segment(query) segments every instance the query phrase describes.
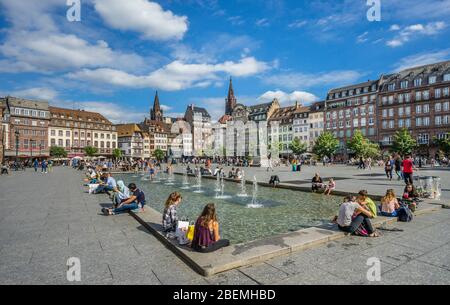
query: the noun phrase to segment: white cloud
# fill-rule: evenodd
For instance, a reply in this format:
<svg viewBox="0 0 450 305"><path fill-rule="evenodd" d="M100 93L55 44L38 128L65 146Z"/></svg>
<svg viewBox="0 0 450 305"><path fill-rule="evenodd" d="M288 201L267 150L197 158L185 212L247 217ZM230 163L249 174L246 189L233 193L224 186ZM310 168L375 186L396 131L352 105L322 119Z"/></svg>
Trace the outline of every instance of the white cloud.
<svg viewBox="0 0 450 305"><path fill-rule="evenodd" d="M129 107L130 106L125 107L113 102L89 101L83 102L77 102L76 104L77 108L89 111L101 113L103 115L113 123L115 124L124 123L134 123L143 121L147 114L134 109ZM66 107L72 103L70 102L63 102L60 104L62 107Z"/></svg>
<svg viewBox="0 0 450 305"><path fill-rule="evenodd" d="M437 35L438 34L447 27L447 23L440 21L438 22L432 22L425 24L416 24L407 26L402 29L398 28L398 33L393 39L386 41L386 45L393 48L401 46L408 42L413 38L417 37L418 35L427 36Z"/></svg>
<svg viewBox="0 0 450 305"><path fill-rule="evenodd" d="M307 105L320 99L313 94L308 92L300 91L295 91L291 93L287 93L278 89L277 91L269 91L260 96L258 100L262 102L270 102L276 97L283 106L292 105L296 102L298 102L304 105Z"/></svg>
<svg viewBox="0 0 450 305"><path fill-rule="evenodd" d="M435 51L424 53L415 54L401 59L398 65L395 66L395 71L399 71L414 67L445 61L450 59L450 49L445 49L443 50Z"/></svg>
<svg viewBox="0 0 450 305"><path fill-rule="evenodd" d="M354 83L364 75L358 71L348 70L343 70L341 71L335 71L325 72L314 74L296 73L292 73L280 74L267 77L263 79L265 83L279 87L291 89L308 88L319 86L337 86Z"/></svg>
<svg viewBox="0 0 450 305"><path fill-rule="evenodd" d="M58 96L58 92L52 89L43 87L36 87L34 88L30 88L21 90L17 90L12 92L7 93L8 95L16 97L24 98L41 100L45 100L50 102L53 100Z"/></svg>
<svg viewBox="0 0 450 305"><path fill-rule="evenodd" d="M143 58L135 54L128 54L112 50L105 41L97 41L96 44L91 44L85 40L74 35L70 35L58 33L36 32L24 32L12 32L0 47L0 52L10 60L6 61L6 67L0 70L11 72L15 71L11 69L19 69L14 72L27 72L31 71L40 72L51 72L64 70L73 68L90 67L100 67L104 66L135 70L146 65Z"/></svg>
<svg viewBox="0 0 450 305"><path fill-rule="evenodd" d="M160 5L154 2L145 0L127 0L125 6L123 0L94 0L94 5L96 10L107 24L113 28L121 30L129 30L141 33L145 39L156 40L182 39L188 28L188 21L186 16L179 16L175 15L170 11L164 11Z"/></svg>
<svg viewBox="0 0 450 305"><path fill-rule="evenodd" d="M297 20L293 22L288 25L289 28L300 28L306 26L308 22L305 20Z"/></svg>
<svg viewBox="0 0 450 305"><path fill-rule="evenodd" d="M367 37L369 33L367 31L357 37L357 43L363 43L367 41L368 41L368 37Z"/></svg>
<svg viewBox="0 0 450 305"><path fill-rule="evenodd" d="M392 31L396 31L400 30L400 26L396 24L395 24L391 25L391 26L389 30Z"/></svg>
<svg viewBox="0 0 450 305"><path fill-rule="evenodd" d="M255 24L257 25L255 26L262 27L266 27L270 26L269 20L266 18L261 19L257 20Z"/></svg>
<svg viewBox="0 0 450 305"><path fill-rule="evenodd" d="M231 24L235 26L239 26L245 24L245 20L240 16L232 16L227 19Z"/></svg>
<svg viewBox="0 0 450 305"><path fill-rule="evenodd" d="M191 87L203 87L211 85L211 81L215 81L219 79L219 73L225 73L233 76L244 77L254 75L270 69L270 65L264 62L261 62L252 57L242 58L239 62L229 61L217 64L186 64L179 61L175 61L153 72L148 75L140 76L118 70L105 68L92 70L86 69L66 75L71 79L108 84L118 86L138 88L156 88L164 90L173 91L181 90Z"/></svg>

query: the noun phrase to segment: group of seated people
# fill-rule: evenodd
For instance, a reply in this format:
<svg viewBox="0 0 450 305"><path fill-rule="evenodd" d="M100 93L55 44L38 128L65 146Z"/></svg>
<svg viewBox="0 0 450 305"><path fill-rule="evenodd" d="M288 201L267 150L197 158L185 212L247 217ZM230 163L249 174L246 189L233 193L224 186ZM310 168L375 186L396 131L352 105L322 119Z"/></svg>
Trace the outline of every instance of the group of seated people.
<svg viewBox="0 0 450 305"><path fill-rule="evenodd" d="M215 206L212 202L206 205L195 223L193 237L190 245L193 250L203 253L210 253L230 245L229 240L221 239L219 232L219 224ZM174 191L168 198L165 204L162 220L163 229L167 237L174 237L177 229L178 223L177 209L182 201L182 197L180 193Z"/></svg>
<svg viewBox="0 0 450 305"><path fill-rule="evenodd" d="M374 201L368 197L368 194L366 190L359 191L358 196L353 196L349 195L344 198L344 202L340 205L338 217L337 215L334 220L338 225L339 229L347 233L367 237L378 237L379 233L373 228L371 221L379 215L387 217L398 217L400 213L400 209L408 209L413 212L416 210L418 203L418 196L413 185L409 183L405 188L402 199L398 199L395 194L395 191L391 189L387 190L386 194L381 200L381 205L377 207Z"/></svg>
<svg viewBox="0 0 450 305"><path fill-rule="evenodd" d="M238 168L233 168L229 171L228 176L229 179L241 180L243 176L242 170Z"/></svg>
<svg viewBox="0 0 450 305"><path fill-rule="evenodd" d="M333 178L330 178L327 184L323 183L323 179L320 177L319 173L316 173L312 180L312 192L315 193L320 192L318 191L324 190L324 194L327 195L331 195L332 191L336 189L336 183Z"/></svg>

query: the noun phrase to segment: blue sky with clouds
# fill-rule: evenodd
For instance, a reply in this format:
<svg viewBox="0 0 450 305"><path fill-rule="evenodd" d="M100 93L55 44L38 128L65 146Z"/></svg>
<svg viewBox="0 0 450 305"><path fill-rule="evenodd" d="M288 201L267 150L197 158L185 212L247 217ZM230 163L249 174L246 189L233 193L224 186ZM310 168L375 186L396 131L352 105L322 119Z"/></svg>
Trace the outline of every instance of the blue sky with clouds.
<svg viewBox="0 0 450 305"><path fill-rule="evenodd" d="M66 0L0 0L0 94L50 100L51 104L102 112L114 122L140 121L148 112L156 89L160 92L160 99L168 114L178 116L183 113L187 105L193 103L207 108L216 119L223 113L229 77L233 77L235 90L239 101L245 104L253 104L278 97L284 105L293 104L296 99L306 104L325 97L328 90L334 87L377 78L381 74L411 66L450 59L450 0L381 0L381 22L368 22L366 15L369 8L364 0L341 1L255 0L81 0L81 22L69 22L66 17Z"/></svg>

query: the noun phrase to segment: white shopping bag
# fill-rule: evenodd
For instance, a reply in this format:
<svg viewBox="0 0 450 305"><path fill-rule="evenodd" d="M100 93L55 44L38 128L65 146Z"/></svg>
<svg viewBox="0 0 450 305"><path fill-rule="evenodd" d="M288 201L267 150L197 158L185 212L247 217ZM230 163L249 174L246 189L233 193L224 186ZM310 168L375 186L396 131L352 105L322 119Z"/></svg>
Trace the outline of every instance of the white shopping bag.
<svg viewBox="0 0 450 305"><path fill-rule="evenodd" d="M177 238L180 245L185 245L189 243L190 242L187 237L187 233L189 226L189 222L187 221L178 221L177 225L176 234L176 238Z"/></svg>
<svg viewBox="0 0 450 305"><path fill-rule="evenodd" d="M89 184L89 194L93 194L95 191L99 186L99 184Z"/></svg>

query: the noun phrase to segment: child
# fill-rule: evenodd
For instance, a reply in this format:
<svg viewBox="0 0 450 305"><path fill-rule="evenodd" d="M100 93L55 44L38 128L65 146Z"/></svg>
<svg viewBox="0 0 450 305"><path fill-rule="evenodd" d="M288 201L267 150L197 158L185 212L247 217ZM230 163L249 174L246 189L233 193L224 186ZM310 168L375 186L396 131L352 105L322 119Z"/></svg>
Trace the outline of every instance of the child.
<svg viewBox="0 0 450 305"><path fill-rule="evenodd" d="M170 195L165 204L165 207L162 221L164 232L169 233L174 233L176 230L178 221L177 214L177 208L181 202L182 198L181 194L177 192L175 192Z"/></svg>
<svg viewBox="0 0 450 305"><path fill-rule="evenodd" d="M400 205L396 197L395 193L393 189L389 189L388 191L387 189L386 195L382 198L381 203L382 204L381 211L382 215L388 217L397 217L398 215L398 210L400 209Z"/></svg>
<svg viewBox="0 0 450 305"><path fill-rule="evenodd" d="M361 190L358 194L357 201L359 204L367 210L371 212L372 216L371 218L376 218L377 216L377 208L375 203L368 197L368 193L367 190Z"/></svg>
<svg viewBox="0 0 450 305"><path fill-rule="evenodd" d="M324 194L328 196L332 194L330 193L336 188L336 184L333 178L330 178L330 179L327 186L325 191Z"/></svg>

